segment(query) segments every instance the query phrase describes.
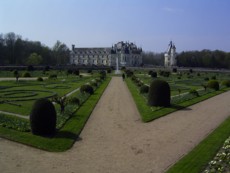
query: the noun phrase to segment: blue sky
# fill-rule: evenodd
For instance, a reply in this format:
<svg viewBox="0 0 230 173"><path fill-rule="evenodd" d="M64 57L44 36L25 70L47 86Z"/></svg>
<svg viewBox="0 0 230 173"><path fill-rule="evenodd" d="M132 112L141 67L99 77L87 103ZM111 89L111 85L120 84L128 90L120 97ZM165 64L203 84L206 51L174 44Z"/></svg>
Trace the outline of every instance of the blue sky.
<svg viewBox="0 0 230 173"><path fill-rule="evenodd" d="M63 42L70 48L73 43L77 47L109 47L120 41L127 41L135 43L146 51L163 52L166 50L170 40L175 43L178 52L192 50L198 50L207 49L214 50L218 49L230 52L230 0L0 0L0 33L4 34L9 32L13 32L22 36L23 39L38 41L50 47L54 45L57 40Z"/></svg>

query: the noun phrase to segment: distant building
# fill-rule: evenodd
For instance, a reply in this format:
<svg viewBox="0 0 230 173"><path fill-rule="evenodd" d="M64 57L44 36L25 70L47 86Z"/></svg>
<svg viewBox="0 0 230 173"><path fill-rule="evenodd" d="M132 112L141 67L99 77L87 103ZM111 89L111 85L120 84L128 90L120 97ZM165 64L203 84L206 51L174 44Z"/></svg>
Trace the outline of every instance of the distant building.
<svg viewBox="0 0 230 173"><path fill-rule="evenodd" d="M116 44L110 48L111 47L99 48L75 48L74 44L73 46L72 44L72 50L70 54L70 64L83 65L99 65L112 66L116 66L116 58L118 58L119 67L120 66L128 66L126 67L133 66L140 66L142 63L142 49L137 47L134 43L125 43L122 41Z"/></svg>
<svg viewBox="0 0 230 173"><path fill-rule="evenodd" d="M176 48L174 44L173 45L172 41L170 41L168 48L165 54L164 55L165 60L164 63L165 67L168 67L177 66L176 53Z"/></svg>

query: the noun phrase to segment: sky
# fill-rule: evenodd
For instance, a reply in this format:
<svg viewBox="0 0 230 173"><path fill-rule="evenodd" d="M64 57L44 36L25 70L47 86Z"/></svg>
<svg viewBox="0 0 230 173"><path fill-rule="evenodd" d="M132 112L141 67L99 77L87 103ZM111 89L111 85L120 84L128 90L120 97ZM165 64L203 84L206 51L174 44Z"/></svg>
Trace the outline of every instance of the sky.
<svg viewBox="0 0 230 173"><path fill-rule="evenodd" d="M170 40L174 43L178 52L194 50L201 50L205 49L214 50L219 49L230 53L230 0L0 0L0 34L5 34L11 32L22 36L23 39L27 39L33 41L39 41L46 46L53 47L57 40L65 44L70 48L73 43L76 47L110 47L120 41L128 42L132 42L145 51L162 52L166 51Z"/></svg>

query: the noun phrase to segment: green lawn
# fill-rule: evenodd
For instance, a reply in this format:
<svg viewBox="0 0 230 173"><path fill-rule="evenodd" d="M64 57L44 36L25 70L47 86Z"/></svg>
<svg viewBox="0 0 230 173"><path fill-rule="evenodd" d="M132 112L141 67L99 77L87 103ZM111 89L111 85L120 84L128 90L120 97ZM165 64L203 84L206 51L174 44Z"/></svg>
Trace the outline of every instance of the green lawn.
<svg viewBox="0 0 230 173"><path fill-rule="evenodd" d="M204 170L207 166L208 162L213 159L213 158L222 146L224 142L230 135L230 117L226 120L216 129L190 152L168 170L167 173L183 173L187 172L192 173L199 173Z"/></svg>
<svg viewBox="0 0 230 173"><path fill-rule="evenodd" d="M0 110L19 114L23 115L28 116L30 112L30 108L31 108L35 100L46 97L50 98L56 94L60 96L62 96L68 93L86 83L91 81L92 80L96 77L98 77L96 75L90 76L88 76L81 78L77 76L72 76L72 75L67 78L64 76L57 77L59 78L55 80L44 80L43 82L33 81L21 81L17 82L13 81L0 81L1 90L0 93L0 100L2 100L6 101L5 103L1 104L0 105Z"/></svg>
<svg viewBox="0 0 230 173"><path fill-rule="evenodd" d="M0 126L0 135L1 137L28 145L45 150L49 151L58 152L64 151L70 148L78 138L82 130L90 115L101 96L110 81L111 77L108 77L100 86L95 92L94 94L90 96L88 100L80 107L57 133L53 138L47 138L39 136L33 135L29 132L22 132L15 130L14 130Z"/></svg>

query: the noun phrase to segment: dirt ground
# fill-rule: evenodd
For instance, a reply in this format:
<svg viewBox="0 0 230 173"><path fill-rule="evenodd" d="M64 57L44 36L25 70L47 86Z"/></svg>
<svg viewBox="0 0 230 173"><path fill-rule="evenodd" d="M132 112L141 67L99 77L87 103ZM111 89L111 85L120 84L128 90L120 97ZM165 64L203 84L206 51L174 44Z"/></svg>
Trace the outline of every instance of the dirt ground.
<svg viewBox="0 0 230 173"><path fill-rule="evenodd" d="M53 173L146 173L158 173L165 172L168 167L174 163L193 148L214 129L230 115L230 92L225 93L212 98L183 110L178 111L169 115L149 123L142 123L135 104L127 87L120 77L113 77L109 85L102 96L80 136L81 140L77 141L71 149L65 152L59 153L51 153L36 149L0 138L0 172L3 173Z"/></svg>

